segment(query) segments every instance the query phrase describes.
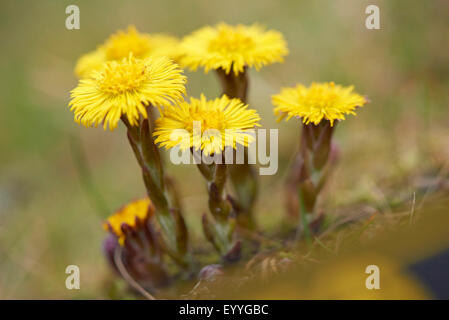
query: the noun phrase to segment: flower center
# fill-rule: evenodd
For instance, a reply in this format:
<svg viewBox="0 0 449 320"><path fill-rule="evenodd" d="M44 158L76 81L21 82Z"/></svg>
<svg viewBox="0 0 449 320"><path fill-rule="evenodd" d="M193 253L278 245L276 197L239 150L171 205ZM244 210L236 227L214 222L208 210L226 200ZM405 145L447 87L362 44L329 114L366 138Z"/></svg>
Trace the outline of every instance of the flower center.
<svg viewBox="0 0 449 320"><path fill-rule="evenodd" d="M332 107L338 99L338 95L333 91L333 87L329 89L321 87L310 88L306 100L313 109L321 110Z"/></svg>
<svg viewBox="0 0 449 320"><path fill-rule="evenodd" d="M217 37L209 42L209 50L222 53L229 52L239 52L247 50L253 47L254 43L252 38L233 28L225 26L219 28Z"/></svg>
<svg viewBox="0 0 449 320"><path fill-rule="evenodd" d="M98 84L101 91L112 95L116 95L134 91L140 87L144 81L148 80L148 74L146 68L146 66L143 61L136 60L131 58L132 59L126 59L119 63L115 62L108 63L106 67L100 75L98 79Z"/></svg>
<svg viewBox="0 0 449 320"><path fill-rule="evenodd" d="M192 113L191 118L195 121L200 122L201 126L201 131L202 133L210 129L223 130L225 125L224 118L222 113L216 110L199 110ZM192 130L193 126L193 122L187 125L188 129Z"/></svg>

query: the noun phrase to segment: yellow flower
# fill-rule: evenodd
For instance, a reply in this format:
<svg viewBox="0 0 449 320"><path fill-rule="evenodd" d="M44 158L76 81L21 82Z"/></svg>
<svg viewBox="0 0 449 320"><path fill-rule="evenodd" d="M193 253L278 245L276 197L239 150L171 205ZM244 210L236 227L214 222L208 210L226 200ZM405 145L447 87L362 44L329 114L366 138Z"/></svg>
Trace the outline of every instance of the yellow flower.
<svg viewBox="0 0 449 320"><path fill-rule="evenodd" d="M171 106L163 110L161 118L156 120L156 128L154 134L155 138L155 143L160 143L161 147L172 148L179 145L182 151L193 147L198 150L201 149L205 155L219 154L228 146L235 148L237 143L246 146L254 140L251 131L255 126L259 126L258 122L260 118L256 110L250 109L238 99L231 99L224 95L220 98L213 100L206 100L205 96L201 95L200 99L191 98L190 103L183 101L179 106L175 107ZM181 129L177 135L175 129Z"/></svg>
<svg viewBox="0 0 449 320"><path fill-rule="evenodd" d="M211 69L216 69L223 68L228 75L232 70L236 75L243 72L245 66L254 67L259 70L262 66L277 62L283 62L283 57L287 55L288 51L286 43L281 33L272 30L266 31L261 27L257 25L247 26L242 25L232 26L222 23L214 27L207 26L184 38L180 46L180 50L183 55L180 61L182 65L190 68L195 71L199 67L203 67L207 73Z"/></svg>
<svg viewBox="0 0 449 320"><path fill-rule="evenodd" d="M75 70L76 75L80 78L85 78L90 76L91 72L100 70L104 62L109 61L120 61L124 58L127 58L131 52L134 57L141 59L152 57L152 58L165 56L171 59L175 60L179 58L179 41L177 38L163 34L151 34L139 33L134 26L129 26L126 31L120 30L113 34L101 45L95 50L81 57L78 61Z"/></svg>
<svg viewBox="0 0 449 320"><path fill-rule="evenodd" d="M103 228L115 234L118 238L121 245L123 245L125 240L125 236L121 228L122 225L125 224L134 229L137 229L141 224L145 223L147 219L153 215L155 209L149 198L144 198L132 202L126 205L119 210L108 218L103 224Z"/></svg>
<svg viewBox="0 0 449 320"><path fill-rule="evenodd" d="M136 57L141 59L147 57L150 51L151 46L149 37L148 35L139 33L134 26L129 26L127 31L120 30L110 36L106 41L102 47L105 52L107 60L120 60L126 57L131 53Z"/></svg>
<svg viewBox="0 0 449 320"><path fill-rule="evenodd" d="M178 40L175 38L167 35L157 34L152 35L139 33L134 26L129 26L126 32L121 30L109 37L102 47L105 53L107 60L120 60L127 57L131 53L137 58L143 59L149 57L162 56L166 56L170 58L175 58L177 51Z"/></svg>
<svg viewBox="0 0 449 320"><path fill-rule="evenodd" d="M131 125L137 125L140 115L147 119L146 106L151 105L157 107L168 106L183 99L186 79L177 65L165 57L141 60L135 58L131 55L120 62L113 61L107 62L101 71L94 71L91 77L80 80L78 85L71 93L71 100L69 104L75 115L75 121L87 127L96 126L102 122L105 130L108 125L112 131L116 126L122 115L126 115Z"/></svg>
<svg viewBox="0 0 449 320"><path fill-rule="evenodd" d="M293 117L301 118L305 124L312 123L316 125L320 123L323 119L329 120L332 127L335 120L344 120L347 114L355 115L354 111L357 107L361 107L369 101L363 96L353 92L353 86L346 87L329 82L330 83L312 83L311 87L306 87L300 84L293 88L283 88L279 94L272 96L272 102L276 107L273 112L279 116L278 121L282 120L285 116L288 120Z"/></svg>

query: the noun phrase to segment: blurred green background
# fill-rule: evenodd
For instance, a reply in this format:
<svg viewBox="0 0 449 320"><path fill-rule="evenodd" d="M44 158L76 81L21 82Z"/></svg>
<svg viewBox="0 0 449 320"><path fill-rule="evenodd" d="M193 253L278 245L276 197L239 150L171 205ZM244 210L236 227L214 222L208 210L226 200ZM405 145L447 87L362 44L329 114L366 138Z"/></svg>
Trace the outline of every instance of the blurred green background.
<svg viewBox="0 0 449 320"><path fill-rule="evenodd" d="M68 110L69 92L77 83L73 70L77 57L95 48L112 33L133 23L140 32L165 32L181 37L204 25L221 22L251 24L257 22L283 33L291 51L284 64L275 64L250 73L250 105L260 111L264 128L279 128L279 169L277 175L261 177L261 194L258 207L259 224L263 227L277 225L284 216L282 192L282 183L297 144L299 126L297 120L276 124L269 97L285 86L316 81L334 81L345 85L354 84L357 91L368 96L372 102L338 126L337 137L341 150L341 159L328 189L326 205L331 214L335 208L360 201L382 202L384 191L401 180L400 193L410 194L416 186L416 176L443 166L449 158L449 85L449 1L441 0L428 1L412 0L381 1L347 0L288 1L270 0L246 1L237 0L219 1L202 0L186 1L94 1L66 0L14 1L0 2L0 34L2 41L0 57L0 299L19 298L86 298L101 299L113 296L112 278L101 252L101 242L105 235L100 224L107 214L128 201L145 195L140 173L126 140L124 127L112 132L81 127L73 122L73 114ZM200 214L207 210L203 181L193 166L171 167L167 169L179 180L189 224L194 230L193 241L205 241L198 226ZM203 92L211 99L221 92L214 73L207 74L187 72L189 94L196 96ZM65 289L65 267L72 264L79 265L81 272L81 291ZM74 3L80 7L81 29L69 31L65 27L65 7ZM365 25L365 7L376 3L380 8L381 30L366 30Z"/></svg>

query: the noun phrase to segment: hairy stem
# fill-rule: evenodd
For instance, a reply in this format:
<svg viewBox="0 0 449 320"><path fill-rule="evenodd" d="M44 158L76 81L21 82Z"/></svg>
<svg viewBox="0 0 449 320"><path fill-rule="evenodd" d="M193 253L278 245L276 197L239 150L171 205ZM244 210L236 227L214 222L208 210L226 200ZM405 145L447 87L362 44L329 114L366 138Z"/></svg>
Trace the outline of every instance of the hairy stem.
<svg viewBox="0 0 449 320"><path fill-rule="evenodd" d="M163 235L161 241L168 242L165 246L167 250L176 262L182 261L181 266L185 267L186 261L190 261L191 259L186 258L188 237L187 230L184 220L178 208L173 208L165 188L165 180L161 158L157 147L152 136L154 125L152 120L143 119L138 127L134 127L130 125L126 117L121 117L128 129L128 139L137 160L142 170L142 174L147 193L149 197L156 207L156 218ZM154 117L153 111L150 105L147 109L150 117Z"/></svg>
<svg viewBox="0 0 449 320"><path fill-rule="evenodd" d="M241 227L249 229L255 229L255 223L253 215L253 208L257 198L258 190L257 175L254 166L248 163L248 151L245 147L245 160L243 164L237 164L231 165L229 169L230 173L230 179L236 192L235 206L237 215L237 222ZM249 84L249 79L246 66L244 71L236 75L232 72L226 74L225 70L221 69L217 69L217 74L221 84L222 88L224 94L231 98L239 98L242 102L247 103L247 99Z"/></svg>

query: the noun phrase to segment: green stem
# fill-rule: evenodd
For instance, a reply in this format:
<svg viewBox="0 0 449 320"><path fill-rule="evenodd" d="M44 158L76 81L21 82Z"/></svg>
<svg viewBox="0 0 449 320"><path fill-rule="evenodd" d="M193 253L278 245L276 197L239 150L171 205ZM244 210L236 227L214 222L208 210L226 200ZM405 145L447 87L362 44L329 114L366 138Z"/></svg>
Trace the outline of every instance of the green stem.
<svg viewBox="0 0 449 320"><path fill-rule="evenodd" d="M185 226L184 220L178 209L172 208L166 193L164 179L163 168L159 151L152 136L152 127L151 123L148 119L144 119L138 128L131 126L125 117L121 117L128 129L128 138L137 160L142 170L142 174L147 193L157 210L155 215L162 232L162 241L167 241L167 250L177 263L178 262L183 267L189 267L191 260L187 255L187 243L188 239L187 230ZM151 117L154 113L150 113L152 107L147 108Z"/></svg>
<svg viewBox="0 0 449 320"><path fill-rule="evenodd" d="M213 175L212 176L207 173L202 172L207 181L207 187L209 198L209 210L213 217L212 221L205 214L203 217L203 229L207 239L213 244L215 248L225 260L231 256L234 256L230 260L238 259L240 250L238 243L234 242L235 219L231 214L231 207L226 195L225 187L227 176L227 165L216 163L214 167Z"/></svg>
<svg viewBox="0 0 449 320"><path fill-rule="evenodd" d="M237 212L237 220L239 225L244 228L252 230L256 229L256 226L253 213L253 209L258 195L258 184L256 171L254 166L248 163L248 149L245 147L245 164L234 164L229 167L230 175L230 179L236 193L235 202L235 208ZM216 70L224 94L231 98L239 98L242 102L247 103L248 90L249 86L249 78L246 66L243 71L236 75L232 72L226 73L225 70L220 68Z"/></svg>
<svg viewBox="0 0 449 320"><path fill-rule="evenodd" d="M226 180L227 170L227 165L225 164L218 164L217 162L216 166L214 178L214 181L217 187L219 194L223 197L224 188Z"/></svg>

